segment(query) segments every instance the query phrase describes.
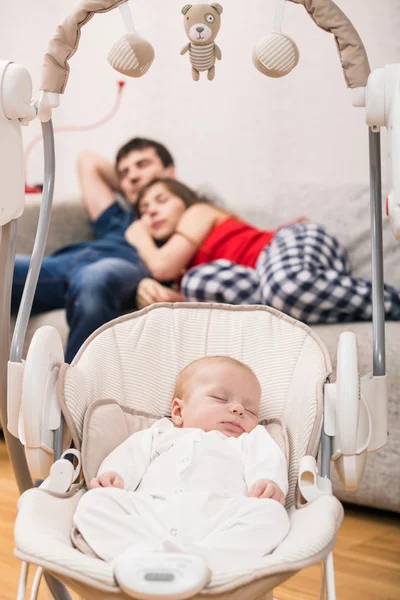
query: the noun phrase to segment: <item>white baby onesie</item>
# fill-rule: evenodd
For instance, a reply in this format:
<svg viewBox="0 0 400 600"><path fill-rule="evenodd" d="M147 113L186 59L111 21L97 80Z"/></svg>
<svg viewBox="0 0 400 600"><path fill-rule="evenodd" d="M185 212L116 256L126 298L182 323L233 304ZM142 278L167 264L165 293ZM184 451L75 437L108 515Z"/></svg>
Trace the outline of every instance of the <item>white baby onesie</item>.
<svg viewBox="0 0 400 600"><path fill-rule="evenodd" d="M284 455L263 426L257 426L250 434L244 433L239 438L229 437L218 431L205 432L199 429L175 427L169 419L161 419L150 428L134 434L112 452L101 464L97 475L111 471L118 473L124 479L124 490L113 488L96 488L85 494L78 505L74 518L75 524L89 545L102 559L111 562L123 553L139 554L145 551L180 551L201 554L212 571L211 587L225 583L262 565L262 557L272 551L288 535L289 521L285 508L275 500L247 497L248 488L259 479L267 479L276 483L286 496L288 488L287 467Z"/></svg>

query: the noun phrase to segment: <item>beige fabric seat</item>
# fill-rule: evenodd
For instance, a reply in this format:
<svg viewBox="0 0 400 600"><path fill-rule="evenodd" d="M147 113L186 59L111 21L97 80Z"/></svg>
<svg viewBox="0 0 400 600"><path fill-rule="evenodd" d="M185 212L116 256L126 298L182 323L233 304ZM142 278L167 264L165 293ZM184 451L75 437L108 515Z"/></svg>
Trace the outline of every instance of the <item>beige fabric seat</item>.
<svg viewBox="0 0 400 600"><path fill-rule="evenodd" d="M287 505L291 521L291 530L284 542L271 554L266 556L263 568L253 572L250 578L239 578L232 584L205 589L199 596L212 595L217 598L258 599L300 569L320 561L332 550L343 516L342 506L334 496L320 497L308 506L302 506L297 481L300 459L307 454L316 457L319 447L323 413L323 386L332 371L327 351L316 335L306 326L272 309L265 307L232 307L225 305L161 304L121 318L104 326L92 335L82 348L71 366L65 365L60 369L59 396L65 418L77 448L81 449L86 481L95 471L99 460L121 441L121 426L117 418L108 423L100 433L104 440L95 457L89 438L101 425L101 419L91 429L86 418L102 400L113 399L126 411L144 413L157 417L168 415L177 373L192 360L209 355L229 355L248 364L255 372L263 386L260 420L282 419L287 430L289 461L289 489ZM115 583L110 565L75 548L71 540L72 521L74 510L84 490L78 485L67 494L57 495L35 488L23 494L19 502L15 531L16 555L23 560L42 566L84 598L127 598ZM129 435L129 425L123 435Z"/></svg>

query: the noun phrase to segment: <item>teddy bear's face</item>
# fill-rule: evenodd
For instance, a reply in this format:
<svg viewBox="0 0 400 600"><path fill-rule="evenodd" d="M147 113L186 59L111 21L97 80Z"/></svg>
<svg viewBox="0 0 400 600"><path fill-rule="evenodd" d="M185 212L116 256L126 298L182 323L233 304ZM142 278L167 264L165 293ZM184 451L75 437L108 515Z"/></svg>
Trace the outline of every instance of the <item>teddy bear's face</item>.
<svg viewBox="0 0 400 600"><path fill-rule="evenodd" d="M209 43L214 41L220 29L222 8L219 4L200 4L198 5L188 5L184 7L183 12L184 16L185 30L191 42L201 45Z"/></svg>

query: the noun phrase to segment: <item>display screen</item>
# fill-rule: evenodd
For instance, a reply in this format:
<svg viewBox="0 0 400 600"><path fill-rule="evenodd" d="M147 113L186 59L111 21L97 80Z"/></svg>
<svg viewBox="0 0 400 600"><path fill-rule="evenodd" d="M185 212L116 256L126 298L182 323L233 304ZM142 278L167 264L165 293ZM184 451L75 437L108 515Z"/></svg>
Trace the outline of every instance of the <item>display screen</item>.
<svg viewBox="0 0 400 600"><path fill-rule="evenodd" d="M176 576L172 573L153 572L149 572L145 574L144 578L146 581L165 582L169 582L174 580Z"/></svg>

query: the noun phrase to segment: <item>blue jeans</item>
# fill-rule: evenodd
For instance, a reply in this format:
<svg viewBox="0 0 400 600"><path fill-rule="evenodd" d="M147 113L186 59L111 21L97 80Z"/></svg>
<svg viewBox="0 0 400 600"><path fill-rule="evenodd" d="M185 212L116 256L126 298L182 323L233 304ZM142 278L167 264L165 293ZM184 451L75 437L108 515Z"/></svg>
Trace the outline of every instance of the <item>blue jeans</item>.
<svg viewBox="0 0 400 600"><path fill-rule="evenodd" d="M69 363L87 338L100 326L117 317L126 309L135 307L135 301L137 286L142 279L149 276L147 269L141 262L135 264L121 258L103 258L95 251L86 253L66 253L44 258L39 277L31 314L36 314L57 309L66 309L70 333L67 344L65 360ZM30 261L30 256L17 255L15 263L11 309L13 315L18 311Z"/></svg>

